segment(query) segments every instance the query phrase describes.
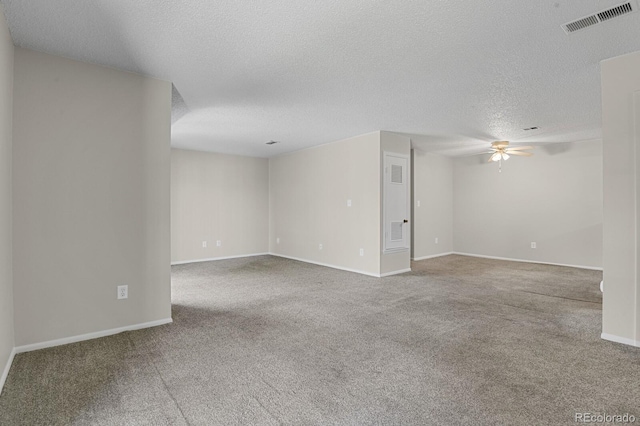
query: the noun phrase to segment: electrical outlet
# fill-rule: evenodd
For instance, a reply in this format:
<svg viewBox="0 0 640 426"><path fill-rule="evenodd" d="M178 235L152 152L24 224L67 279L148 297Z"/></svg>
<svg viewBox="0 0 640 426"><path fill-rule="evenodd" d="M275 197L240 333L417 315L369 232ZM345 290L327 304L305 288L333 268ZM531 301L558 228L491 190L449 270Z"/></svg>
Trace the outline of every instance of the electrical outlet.
<svg viewBox="0 0 640 426"><path fill-rule="evenodd" d="M416 203L418 208L419 207L421 206L421 202L418 200Z"/></svg>
<svg viewBox="0 0 640 426"><path fill-rule="evenodd" d="M439 240L438 237L435 237L435 244L438 244Z"/></svg>
<svg viewBox="0 0 640 426"><path fill-rule="evenodd" d="M360 248L359 252L360 256L364 256L364 249L362 248Z"/></svg>
<svg viewBox="0 0 640 426"><path fill-rule="evenodd" d="M207 241L202 241L202 248L207 248Z"/></svg>
<svg viewBox="0 0 640 426"><path fill-rule="evenodd" d="M280 238L278 238L280 237L276 238L276 243L279 244L280 242Z"/></svg>
<svg viewBox="0 0 640 426"><path fill-rule="evenodd" d="M531 242L531 247L532 249L536 249L537 247L537 246L536 242Z"/></svg>
<svg viewBox="0 0 640 426"><path fill-rule="evenodd" d="M128 285L117 286L117 299L127 299L128 297Z"/></svg>
<svg viewBox="0 0 640 426"><path fill-rule="evenodd" d="M319 245L319 250L322 250L323 249L323 245L321 242Z"/></svg>
<svg viewBox="0 0 640 426"><path fill-rule="evenodd" d="M216 242L216 246L219 247L221 247L222 243L222 242L221 240L217 240Z"/></svg>
<svg viewBox="0 0 640 426"><path fill-rule="evenodd" d="M349 199L347 201L347 207L351 207L352 205L352 201L353 200Z"/></svg>

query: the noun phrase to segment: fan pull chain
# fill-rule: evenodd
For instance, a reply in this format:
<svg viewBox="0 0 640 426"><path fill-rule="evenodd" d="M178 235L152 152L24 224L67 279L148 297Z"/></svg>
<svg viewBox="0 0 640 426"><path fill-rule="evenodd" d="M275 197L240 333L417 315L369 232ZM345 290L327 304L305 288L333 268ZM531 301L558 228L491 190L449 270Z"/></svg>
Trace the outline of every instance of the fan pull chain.
<svg viewBox="0 0 640 426"><path fill-rule="evenodd" d="M499 173L501 173L502 169L501 170L502 164L502 159L500 159L499 162Z"/></svg>

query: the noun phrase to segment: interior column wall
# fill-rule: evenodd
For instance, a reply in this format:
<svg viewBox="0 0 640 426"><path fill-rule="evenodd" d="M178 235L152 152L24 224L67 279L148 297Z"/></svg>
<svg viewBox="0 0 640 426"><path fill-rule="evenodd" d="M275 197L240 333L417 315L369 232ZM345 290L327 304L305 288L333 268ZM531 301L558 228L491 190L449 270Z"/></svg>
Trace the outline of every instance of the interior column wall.
<svg viewBox="0 0 640 426"><path fill-rule="evenodd" d="M171 312L170 263L170 133L171 83L24 49L15 48L13 184L13 252L16 347L136 325L170 321ZM128 284L128 299L117 300L117 288Z"/></svg>
<svg viewBox="0 0 640 426"><path fill-rule="evenodd" d="M603 247L604 283L603 304L603 338L640 346L640 296L638 234L640 187L637 182L640 171L640 135L638 129L640 125L640 52L605 60L601 64L602 85L603 139L605 148L603 156L604 170L604 224Z"/></svg>
<svg viewBox="0 0 640 426"><path fill-rule="evenodd" d="M375 132L275 157L269 159L270 225L269 240L270 252L277 255L378 276L380 271L380 133Z"/></svg>
<svg viewBox="0 0 640 426"><path fill-rule="evenodd" d="M12 255L12 113L14 49L10 34L0 4L0 393L3 386L14 346L14 323Z"/></svg>

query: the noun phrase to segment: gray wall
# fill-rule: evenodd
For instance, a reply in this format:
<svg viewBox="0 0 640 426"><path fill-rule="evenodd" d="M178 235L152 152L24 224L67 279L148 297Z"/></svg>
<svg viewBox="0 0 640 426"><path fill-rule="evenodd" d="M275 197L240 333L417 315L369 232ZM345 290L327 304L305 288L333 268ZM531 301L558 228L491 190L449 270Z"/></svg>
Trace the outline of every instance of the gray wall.
<svg viewBox="0 0 640 426"><path fill-rule="evenodd" d="M32 51L15 48L14 106L13 197L15 342L19 346L170 318L171 313L170 296L170 121L171 83ZM116 300L116 286L129 285L129 299Z"/></svg>
<svg viewBox="0 0 640 426"><path fill-rule="evenodd" d="M376 275L380 273L380 132L363 135L269 159L270 179L270 252L280 255ZM364 248L364 256L360 256L359 249ZM347 206L348 199L352 200L352 207ZM319 244L323 244L323 249L319 250Z"/></svg>
<svg viewBox="0 0 640 426"><path fill-rule="evenodd" d="M412 150L413 168L413 221L412 258L417 259L426 258L453 251L453 158L423 152L418 150ZM438 243L434 242L438 237Z"/></svg>
<svg viewBox="0 0 640 426"><path fill-rule="evenodd" d="M11 180L12 158L12 104L13 82L13 45L2 10L0 5L0 392L2 387L2 375L14 346L12 266L12 197Z"/></svg>
<svg viewBox="0 0 640 426"><path fill-rule="evenodd" d="M503 163L502 173L498 173L498 163L487 163L486 156L476 156L453 159L453 209L454 251L464 253L590 267L602 267L602 141L583 141L573 143L539 146L531 158L517 157ZM537 242L537 249L531 249L530 242Z"/></svg>
<svg viewBox="0 0 640 426"><path fill-rule="evenodd" d="M603 140L606 147L603 158L604 162L604 250L603 337L613 340L627 339L625 343L640 345L640 291L638 236L638 221L640 217L640 209L637 204L640 196L640 188L638 177L640 170L640 104L640 52L609 59L601 63L602 81Z"/></svg>
<svg viewBox="0 0 640 426"><path fill-rule="evenodd" d="M178 262L265 253L268 252L269 214L269 164L267 159L172 149L171 154L171 253L172 262ZM203 241L207 241L207 248L203 247ZM223 244L220 246L215 245L218 240Z"/></svg>

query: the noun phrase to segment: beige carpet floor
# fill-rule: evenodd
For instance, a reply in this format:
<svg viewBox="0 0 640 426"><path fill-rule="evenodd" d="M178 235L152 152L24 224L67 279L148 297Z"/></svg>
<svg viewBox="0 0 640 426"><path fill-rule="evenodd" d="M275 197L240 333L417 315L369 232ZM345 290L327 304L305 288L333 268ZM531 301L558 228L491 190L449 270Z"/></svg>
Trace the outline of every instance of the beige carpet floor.
<svg viewBox="0 0 640 426"><path fill-rule="evenodd" d="M640 350L601 340L601 272L553 266L471 258L454 255L413 263L411 273L380 279L269 256L173 266L173 324L17 355L0 399L0 425L66 425L73 424L126 425L342 424L539 425L574 424L575 412L640 415Z"/></svg>

